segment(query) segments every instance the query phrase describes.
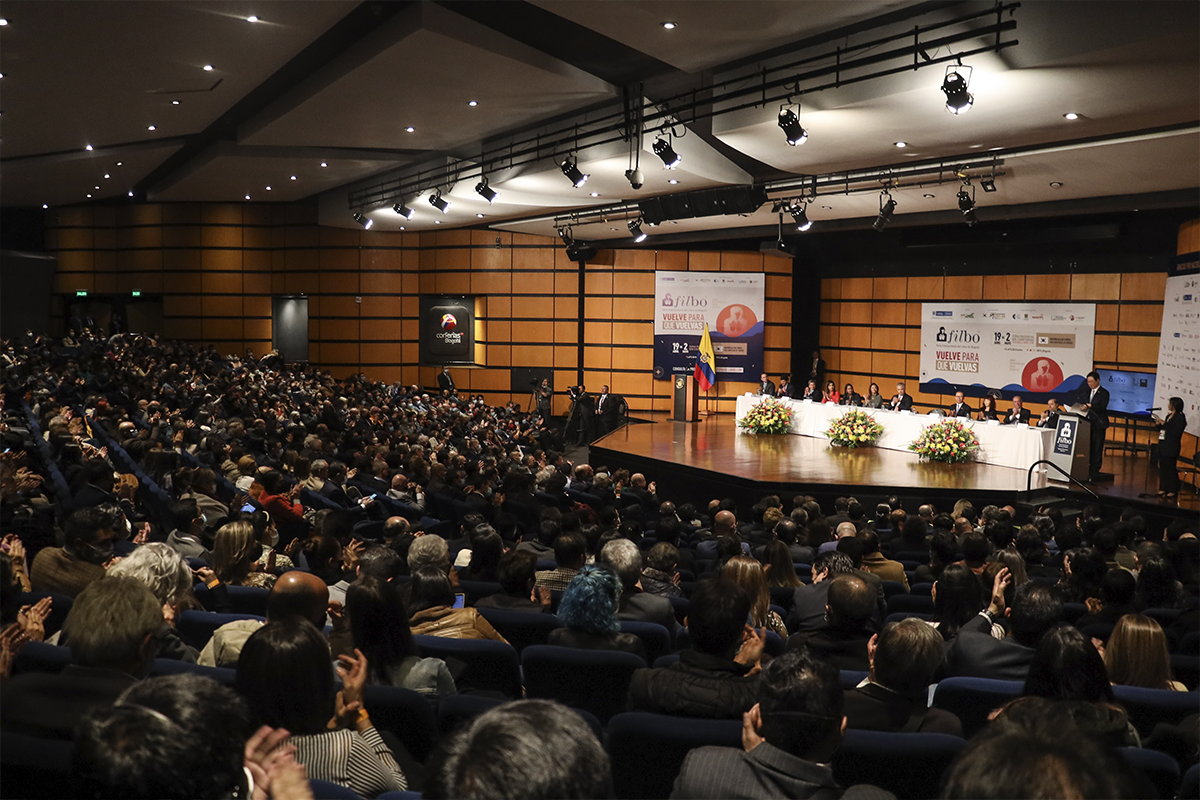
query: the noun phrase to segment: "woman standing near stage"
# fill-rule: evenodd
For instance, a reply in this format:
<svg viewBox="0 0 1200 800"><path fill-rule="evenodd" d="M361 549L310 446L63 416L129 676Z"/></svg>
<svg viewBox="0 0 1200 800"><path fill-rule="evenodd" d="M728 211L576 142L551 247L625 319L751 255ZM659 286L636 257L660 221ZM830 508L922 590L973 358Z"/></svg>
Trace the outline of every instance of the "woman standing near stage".
<svg viewBox="0 0 1200 800"><path fill-rule="evenodd" d="M998 420L999 418L996 407L995 398L989 394L983 397L981 409L979 415L979 420Z"/></svg>
<svg viewBox="0 0 1200 800"><path fill-rule="evenodd" d="M863 404L865 407L878 409L882 408L884 401L880 393L877 383L872 382L869 386L869 392Z"/></svg>
<svg viewBox="0 0 1200 800"><path fill-rule="evenodd" d="M1155 421L1155 426L1160 429L1158 450L1159 460L1160 486L1158 496L1170 499L1176 499L1180 484L1176 463L1181 453L1182 436L1186 426L1186 417L1183 412L1183 402L1181 397L1170 397L1168 403L1168 412L1164 421Z"/></svg>
<svg viewBox="0 0 1200 800"><path fill-rule="evenodd" d="M847 383L841 397L841 404L849 406L863 406L863 397L855 392L852 384Z"/></svg>
<svg viewBox="0 0 1200 800"><path fill-rule="evenodd" d="M839 404L840 400L840 396L836 388L836 383L830 379L826 384L822 398L823 403Z"/></svg>

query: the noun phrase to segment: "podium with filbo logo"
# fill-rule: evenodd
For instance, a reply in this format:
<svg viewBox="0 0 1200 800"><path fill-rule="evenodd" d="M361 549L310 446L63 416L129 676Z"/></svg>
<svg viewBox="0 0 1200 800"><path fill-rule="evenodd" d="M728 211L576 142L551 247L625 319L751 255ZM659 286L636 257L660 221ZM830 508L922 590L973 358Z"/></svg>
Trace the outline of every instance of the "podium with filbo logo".
<svg viewBox="0 0 1200 800"><path fill-rule="evenodd" d="M1087 419L1064 409L1059 416L1054 438L1047 459L1078 481L1086 482L1089 475L1091 424ZM1051 480L1063 480L1060 473L1049 471L1047 477Z"/></svg>

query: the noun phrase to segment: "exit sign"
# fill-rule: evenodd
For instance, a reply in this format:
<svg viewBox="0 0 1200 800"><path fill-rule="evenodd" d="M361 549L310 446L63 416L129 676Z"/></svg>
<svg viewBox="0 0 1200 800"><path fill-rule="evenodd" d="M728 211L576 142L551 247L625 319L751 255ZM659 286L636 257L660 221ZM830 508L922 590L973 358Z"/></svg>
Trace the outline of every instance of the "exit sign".
<svg viewBox="0 0 1200 800"><path fill-rule="evenodd" d="M76 294L77 297L85 297L89 294L88 293L87 291L77 291Z"/></svg>
<svg viewBox="0 0 1200 800"><path fill-rule="evenodd" d="M132 297L139 297L141 296L141 292L136 290L131 292Z"/></svg>

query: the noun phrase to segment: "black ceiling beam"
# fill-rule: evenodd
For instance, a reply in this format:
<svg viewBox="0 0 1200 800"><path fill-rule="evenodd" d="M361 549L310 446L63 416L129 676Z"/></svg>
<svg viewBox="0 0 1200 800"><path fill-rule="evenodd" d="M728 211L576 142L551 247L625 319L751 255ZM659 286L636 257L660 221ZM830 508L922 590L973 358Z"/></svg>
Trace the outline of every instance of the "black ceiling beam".
<svg viewBox="0 0 1200 800"><path fill-rule="evenodd" d="M202 131L189 137L182 148L145 176L134 188L138 196L143 197L171 184L176 175L189 173L188 164L202 163L211 158L211 149L220 142L236 141L238 128L261 112L282 95L321 70L331 61L346 52L379 27L412 5L411 0L395 1L370 0L362 3L331 27Z"/></svg>

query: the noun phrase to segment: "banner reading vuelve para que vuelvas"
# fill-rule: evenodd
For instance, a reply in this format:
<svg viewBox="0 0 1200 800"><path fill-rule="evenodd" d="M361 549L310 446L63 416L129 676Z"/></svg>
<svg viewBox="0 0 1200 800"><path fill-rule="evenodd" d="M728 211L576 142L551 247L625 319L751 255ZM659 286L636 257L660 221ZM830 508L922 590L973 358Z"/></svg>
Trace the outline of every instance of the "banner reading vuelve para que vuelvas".
<svg viewBox="0 0 1200 800"><path fill-rule="evenodd" d="M765 305L765 277L760 274L656 271L654 334L654 375L656 379L668 379L681 374L692 374L704 325L707 321L714 353L717 381L757 382L762 371Z"/></svg>
<svg viewBox="0 0 1200 800"><path fill-rule="evenodd" d="M920 390L933 393L952 393L959 389L969 396L981 396L989 390L999 390L1006 399L1020 393L1025 400L1042 401L1054 396L1066 400L1084 384L1086 374L1093 369L1095 304L983 303L962 303L922 303Z"/></svg>

